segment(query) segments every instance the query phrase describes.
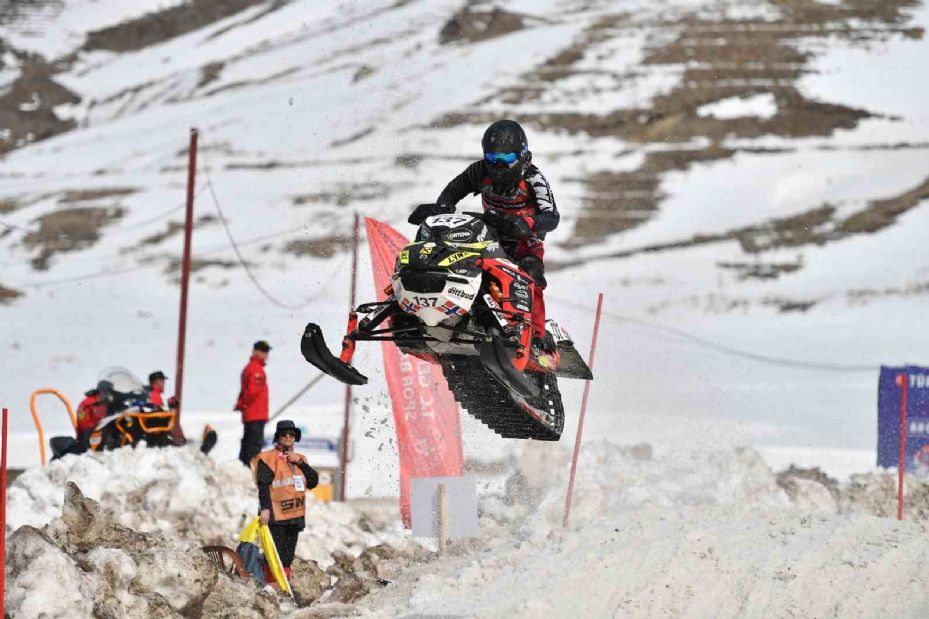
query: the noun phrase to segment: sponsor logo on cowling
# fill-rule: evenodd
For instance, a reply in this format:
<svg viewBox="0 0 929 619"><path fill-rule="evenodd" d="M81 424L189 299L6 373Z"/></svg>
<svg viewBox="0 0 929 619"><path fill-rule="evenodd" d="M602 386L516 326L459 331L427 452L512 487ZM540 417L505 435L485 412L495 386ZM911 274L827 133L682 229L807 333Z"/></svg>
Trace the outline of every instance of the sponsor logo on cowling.
<svg viewBox="0 0 929 619"><path fill-rule="evenodd" d="M528 299L529 295L528 290L522 287L518 287L514 285L513 288L515 296L524 299Z"/></svg>
<svg viewBox="0 0 929 619"><path fill-rule="evenodd" d="M455 287L450 287L447 291L448 294L456 296L464 299L471 300L475 299L475 295L467 292L459 288Z"/></svg>
<svg viewBox="0 0 929 619"><path fill-rule="evenodd" d="M470 239L472 235L471 231L467 230L454 230L449 232L445 235L446 239L452 241L466 241Z"/></svg>

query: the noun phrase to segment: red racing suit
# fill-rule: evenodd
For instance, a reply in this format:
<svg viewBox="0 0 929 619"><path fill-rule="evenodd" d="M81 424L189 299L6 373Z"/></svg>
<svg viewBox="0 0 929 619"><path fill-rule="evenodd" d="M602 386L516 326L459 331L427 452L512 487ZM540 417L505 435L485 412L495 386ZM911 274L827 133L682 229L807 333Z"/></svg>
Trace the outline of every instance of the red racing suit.
<svg viewBox="0 0 929 619"><path fill-rule="evenodd" d="M447 185L437 200L437 204L452 207L469 194L481 194L483 210L494 210L523 218L528 224L533 233L530 237L517 243L505 244L503 248L507 255L535 280L532 309L532 323L534 336L542 339L545 334L545 306L543 292L546 286L544 274L544 239L546 234L556 228L560 219L549 183L535 165L528 165L521 179L510 190L502 191L494 188L493 183L483 160L473 163Z"/></svg>
<svg viewBox="0 0 929 619"><path fill-rule="evenodd" d="M93 429L96 425L106 414L107 406L100 402L96 390L87 393L85 398L81 402L78 407L76 416L77 420L76 432L78 436Z"/></svg>
<svg viewBox="0 0 929 619"><path fill-rule="evenodd" d="M265 362L254 355L241 373L241 386L235 409L241 412L243 423L258 421L267 421L269 416L268 407L268 388L265 370Z"/></svg>

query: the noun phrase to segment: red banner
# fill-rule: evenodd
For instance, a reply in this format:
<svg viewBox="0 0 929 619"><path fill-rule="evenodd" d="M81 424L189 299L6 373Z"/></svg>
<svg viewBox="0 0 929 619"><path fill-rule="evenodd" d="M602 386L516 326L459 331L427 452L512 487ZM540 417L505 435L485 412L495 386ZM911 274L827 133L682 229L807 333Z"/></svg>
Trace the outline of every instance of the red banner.
<svg viewBox="0 0 929 619"><path fill-rule="evenodd" d="M383 342L384 368L391 399L398 441L401 492L400 497L401 514L406 528L411 527L410 498L410 478L462 476L463 463L458 406L448 388L440 367L410 355L402 354L392 342ZM389 284L397 256L410 241L389 225L366 217L366 222L374 280L378 301L386 300L385 290Z"/></svg>

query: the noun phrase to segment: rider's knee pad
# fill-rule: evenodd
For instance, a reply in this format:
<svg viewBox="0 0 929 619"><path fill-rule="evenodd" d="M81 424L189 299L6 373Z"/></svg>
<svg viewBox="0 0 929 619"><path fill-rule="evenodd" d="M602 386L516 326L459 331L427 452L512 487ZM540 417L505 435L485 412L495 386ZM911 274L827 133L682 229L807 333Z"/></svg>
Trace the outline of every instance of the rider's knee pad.
<svg viewBox="0 0 929 619"><path fill-rule="evenodd" d="M524 257L519 260L518 265L524 271L534 280L536 287L545 288L547 284L544 274L544 265L541 259L535 256L530 255Z"/></svg>

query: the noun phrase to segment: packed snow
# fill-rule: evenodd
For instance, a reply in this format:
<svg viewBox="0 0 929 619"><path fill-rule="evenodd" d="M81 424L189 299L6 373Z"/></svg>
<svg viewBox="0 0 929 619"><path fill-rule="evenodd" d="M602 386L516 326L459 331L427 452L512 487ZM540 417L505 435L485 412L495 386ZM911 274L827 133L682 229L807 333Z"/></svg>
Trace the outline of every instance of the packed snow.
<svg viewBox="0 0 929 619"><path fill-rule="evenodd" d="M928 199L920 188L929 177L925 79L929 10L925 2L888 4L890 19L806 24L768 45L794 59L775 68L797 76L755 81L748 95L739 74L712 90L700 46L737 45L746 20L758 20L758 33L780 31L785 14L833 15L836 2L561 1L493 3L520 18L523 27L498 37L440 45L438 33L464 2L268 2L130 53L81 50L88 33L179 2L26 2L24 12L0 26L0 97L30 52L42 54L81 101L54 109L77 128L4 154L0 168L0 344L5 360L0 392L11 413L11 466L27 469L8 490L8 600L16 616L294 616L423 616L926 617L928 491L923 481L907 478L908 520L896 522L896 478L875 466L877 368L882 363L928 363L929 333L919 322L926 308ZM480 490L481 537L452 543L448 557L414 553L378 570L366 548L387 543L413 549L397 518L397 454L379 346L359 347L354 362L372 381L354 393L347 504L313 504L297 555L333 571L323 608L298 610L210 571L197 547L208 542L235 546L235 536L255 510L255 486L235 455L241 427L232 407L251 342L267 338L274 347L268 368L272 411L316 375L298 352L298 338L308 320L322 324L332 342L346 320L352 212L386 221L410 235L405 216L477 157L486 117L527 117L532 157L551 181L563 222L547 239L547 309L587 352L598 290L606 300L570 527L560 525L582 384L561 381L568 417L561 445L502 441L463 413L464 453ZM180 237L167 226L180 222L185 190L188 128L200 128L196 215L225 216L246 260L278 305L259 295L238 263L220 224L208 217L195 230L184 401L185 431L195 438L205 422L217 426L221 441L209 458L191 449L122 451L66 458L41 468L28 403L31 390L56 386L76 402L106 365L127 365L140 375L174 366ZM878 231L751 253L734 237L711 243L690 242L831 207L837 219L912 192L922 196ZM52 253L43 271L34 264L57 238L36 245L44 216L84 206L119 211L93 242ZM340 431L342 384L324 380L286 413L311 434L333 438ZM842 106L867 116L826 130L766 132L799 99L814 115ZM655 198L637 225L572 243L586 218L624 208L615 201ZM58 403L38 401L46 437L72 431ZM364 244L359 267L359 300L374 298ZM689 122L719 128L719 133L664 140ZM80 537L80 513L90 513L109 538ZM655 171L691 151L708 157ZM153 535L152 553L140 553L137 535ZM158 566L175 568L179 579L158 581ZM598 186L588 180L599 173L617 180ZM794 464L818 470L775 474ZM847 372L804 367L846 365ZM42 103L27 96L18 110Z"/></svg>
<svg viewBox="0 0 929 619"><path fill-rule="evenodd" d="M41 527L61 515L66 481L74 482L86 496L100 502L102 507L112 513L116 522L140 532L156 532L164 535L234 547L240 530L257 514L257 492L250 470L237 461L218 462L201 454L197 447L171 449L123 449L107 452L65 457L46 466L29 469L16 480L8 491L8 529L12 531L23 525ZM366 532L358 526L363 513L340 503L310 502L307 520L313 523L300 538L298 552L302 558L329 565L332 551L340 550L358 553L364 548L400 536L400 525L394 522L382 533ZM375 511L367 519L382 521L386 518Z"/></svg>
<svg viewBox="0 0 929 619"><path fill-rule="evenodd" d="M929 584L920 566L929 547L925 533L929 515L929 484L908 479L911 514L918 520L901 522L884 517L894 510L894 478L885 472L858 476L840 485L819 474L775 474L753 449L715 450L657 448L645 443L623 447L592 439L582 451L569 528L561 528L570 450L548 444L530 444L512 455L502 486L481 490L479 538L452 542L449 556L415 560L400 570L377 568L391 580L333 616L355 613L375 617L433 614L490 617L520 616L551 617L578 611L585 616L649 617L661 612L684 617L766 616L771 608L812 617L834 607L844 616L920 617L929 609L919 591ZM65 459L25 472L9 490L8 528L14 530L7 576L15 582L8 598L19 616L68 616L100 597L100 578L109 578L108 594L118 597L126 616L145 616L139 590L173 596L175 609L204 594L186 587L193 575L167 579L166 571L208 569L189 559L197 544L222 543L234 547L234 535L254 512L254 488L247 470L239 464L218 464L192 448L128 449ZM401 549L412 547L392 508L351 504L311 504L296 555L329 567L340 551L356 557L364 548L386 543ZM87 574L55 547L63 529L59 516L75 510L65 501L67 481L98 501L108 525L158 536L146 563L112 537L86 549ZM34 576L36 565L61 575L56 583ZM50 598L63 587L66 595Z"/></svg>

